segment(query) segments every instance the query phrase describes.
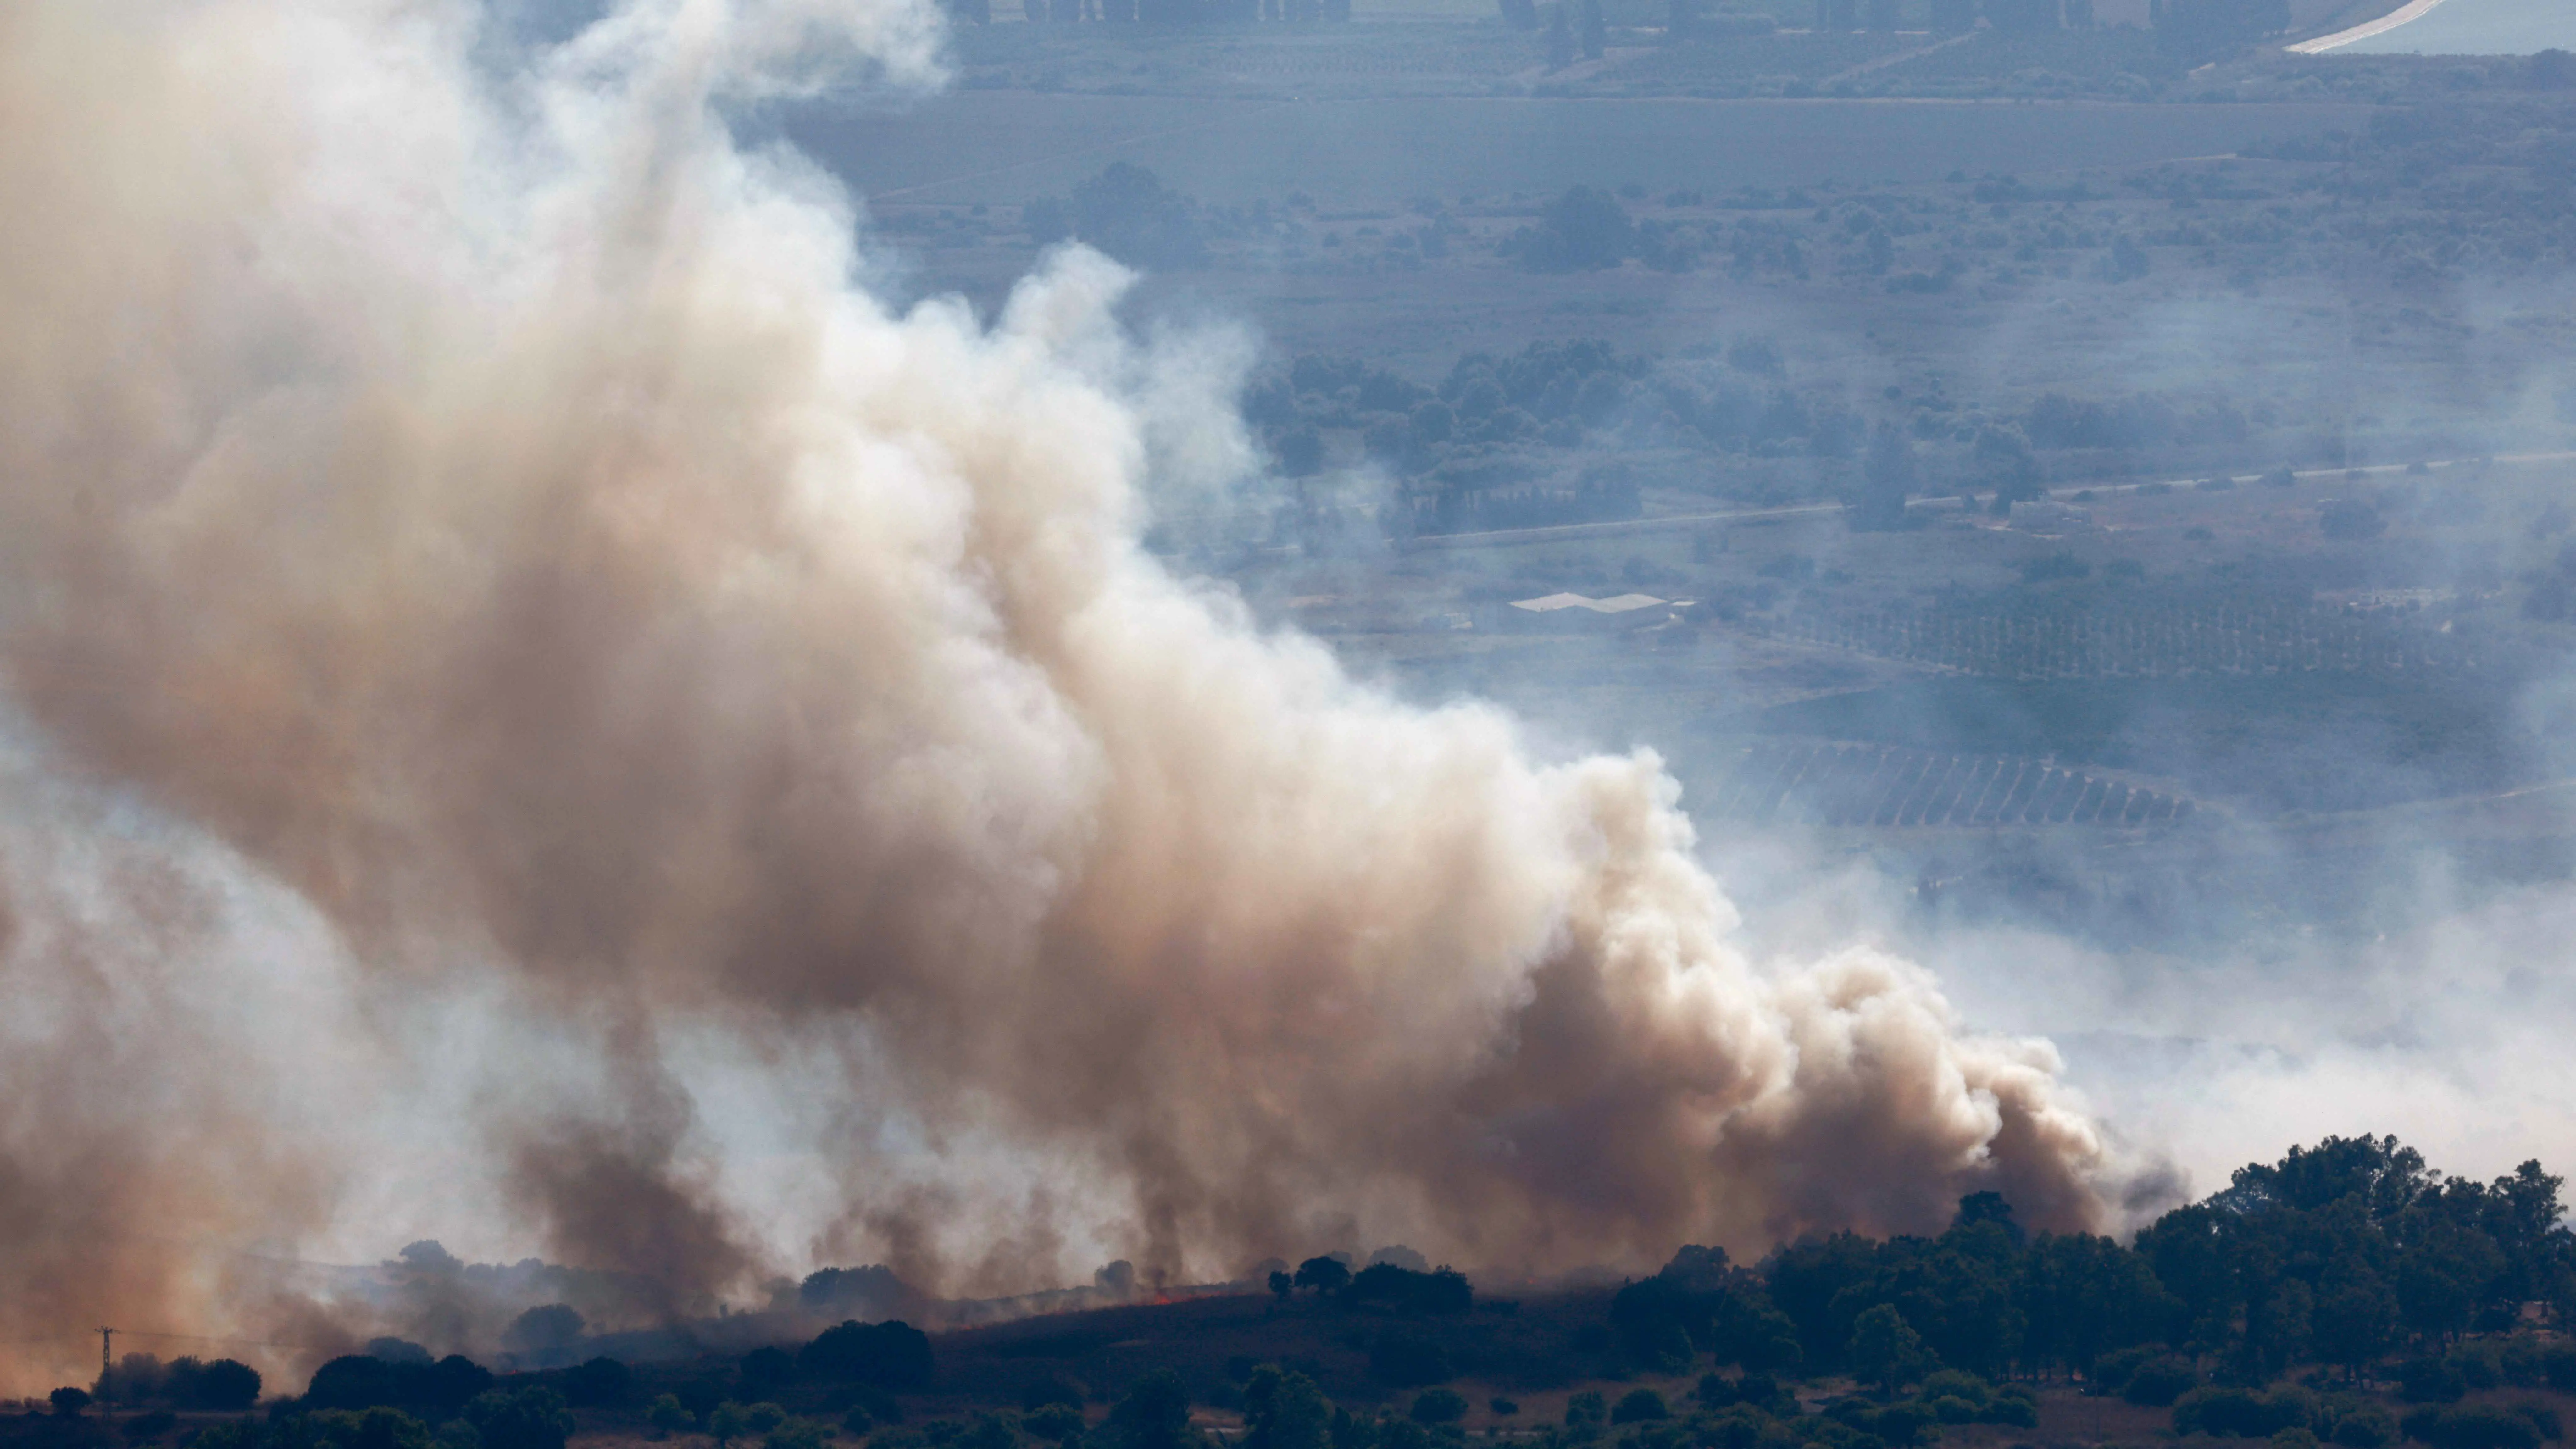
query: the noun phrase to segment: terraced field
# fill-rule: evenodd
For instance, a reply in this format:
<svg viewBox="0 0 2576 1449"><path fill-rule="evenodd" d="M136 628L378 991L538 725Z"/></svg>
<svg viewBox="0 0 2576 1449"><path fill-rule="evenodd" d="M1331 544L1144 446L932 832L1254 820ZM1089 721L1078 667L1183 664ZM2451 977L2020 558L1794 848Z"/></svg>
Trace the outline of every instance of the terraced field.
<svg viewBox="0 0 2576 1449"><path fill-rule="evenodd" d="M2153 678L2298 673L2439 674L2477 670L2482 660L2477 637L2378 613L2358 613L2297 603L2247 603L2221 600L2051 612L1969 608L1910 609L1801 615L1751 626L1758 632L1901 662L1985 677L2021 680Z"/></svg>
<svg viewBox="0 0 2576 1449"><path fill-rule="evenodd" d="M1711 813L1752 824L1795 823L1843 827L1921 828L2062 825L2136 828L2170 824L2191 815L2195 805L2186 799L2028 757L1946 754L1874 745L1818 743L1767 743L1750 748L1716 792Z"/></svg>

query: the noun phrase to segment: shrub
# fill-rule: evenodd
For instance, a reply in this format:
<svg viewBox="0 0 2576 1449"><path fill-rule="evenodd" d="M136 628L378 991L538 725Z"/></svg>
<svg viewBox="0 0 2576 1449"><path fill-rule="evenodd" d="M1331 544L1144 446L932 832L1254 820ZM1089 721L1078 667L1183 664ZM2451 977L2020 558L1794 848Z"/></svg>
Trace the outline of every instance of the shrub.
<svg viewBox="0 0 2576 1449"><path fill-rule="evenodd" d="M1058 1402L1046 1404L1024 1417L1021 1425L1030 1435L1058 1443L1068 1443L1080 1436L1085 1426L1083 1415L1078 1407Z"/></svg>
<svg viewBox="0 0 2576 1449"><path fill-rule="evenodd" d="M1973 1374L1953 1369L1944 1369L1926 1376L1919 1386L1919 1397L1930 1403L1944 1397L1956 1397L1975 1405L1983 1405L1992 1396L1993 1390L1983 1379Z"/></svg>
<svg viewBox="0 0 2576 1449"><path fill-rule="evenodd" d="M2197 1388L2182 1396L2173 1409L2173 1425L2178 1434L2204 1433L2225 1437L2266 1438L2287 1428L2305 1429L2312 1410L2307 1397L2292 1390L2266 1395L2241 1387Z"/></svg>
<svg viewBox="0 0 2576 1449"><path fill-rule="evenodd" d="M2127 1377L2120 1394L2126 1402L2145 1407L2164 1407L2172 1405L2194 1386L2198 1377L2196 1369L2188 1360L2170 1355L2151 1359L2138 1365Z"/></svg>
<svg viewBox="0 0 2576 1449"><path fill-rule="evenodd" d="M1975 1422L1979 1415L1979 1405L1955 1395L1943 1395L1936 1398L1925 1398L1925 1402L1940 1423L1954 1425L1961 1425Z"/></svg>
<svg viewBox="0 0 2576 1449"><path fill-rule="evenodd" d="M2270 1438L2271 1449L2318 1449L2319 1441L2313 1431L2304 1427L2291 1427L2276 1431Z"/></svg>
<svg viewBox="0 0 2576 1449"><path fill-rule="evenodd" d="M485 1449L562 1449L575 1423L560 1394L549 1388L531 1387L514 1392L497 1389L486 1391L464 1406L463 1417L477 1432Z"/></svg>
<svg viewBox="0 0 2576 1449"><path fill-rule="evenodd" d="M2408 1436L2433 1445L2435 1449L2537 1449L2543 1436L2531 1417L2494 1403L2479 1403L2440 1408L2427 1407L2406 1415L2405 1428Z"/></svg>
<svg viewBox="0 0 2576 1449"><path fill-rule="evenodd" d="M1596 1391L1585 1391L1570 1396L1563 1421L1568 1428L1597 1428L1605 1422L1607 1417L1607 1405L1603 1395Z"/></svg>
<svg viewBox="0 0 2576 1449"><path fill-rule="evenodd" d="M830 1436L828 1430L821 1424L803 1418L786 1418L767 1432L763 1441L764 1449L823 1449Z"/></svg>
<svg viewBox="0 0 2576 1449"><path fill-rule="evenodd" d="M1415 1422L1428 1425L1454 1424L1464 1418L1469 1406L1465 1397L1454 1390L1443 1387L1430 1389L1415 1397L1408 1415Z"/></svg>
<svg viewBox="0 0 2576 1449"><path fill-rule="evenodd" d="M260 1374L249 1366L229 1358L216 1359L206 1363L184 1378L178 1369L194 1361L183 1358L173 1364L171 1377L173 1394L180 1402L180 1407L224 1411L248 1410L257 1402L262 1383Z"/></svg>
<svg viewBox="0 0 2576 1449"><path fill-rule="evenodd" d="M2141 1346L2118 1350L2096 1358L2088 1375L2087 1392L2098 1395L2120 1392L2140 1367L2164 1355L2160 1348Z"/></svg>
<svg viewBox="0 0 2576 1449"><path fill-rule="evenodd" d="M694 1418L676 1396L666 1393L653 1400L646 1410L647 1425L658 1435L666 1435L685 1431L694 1426Z"/></svg>
<svg viewBox="0 0 2576 1449"><path fill-rule="evenodd" d="M1979 1421L2023 1428L2036 1428L2038 1421L2036 1406L2032 1400L2016 1395L1998 1396L1979 1412Z"/></svg>
<svg viewBox="0 0 2576 1449"><path fill-rule="evenodd" d="M2338 1417L2331 1434L2332 1442L2347 1449L2382 1449L2398 1437L2398 1427L2395 1419L2386 1410L2373 1406L2362 1406Z"/></svg>
<svg viewBox="0 0 2576 1449"><path fill-rule="evenodd" d="M1932 1410L1921 1402L1905 1402L1892 1405L1878 1412L1869 1428L1890 1446L1903 1446L1925 1441L1934 1436L1931 1432L1937 1420Z"/></svg>
<svg viewBox="0 0 2576 1449"><path fill-rule="evenodd" d="M1512 1417L1519 1413L1520 1407L1515 1400L1498 1396L1489 1400L1489 1411L1499 1417Z"/></svg>
<svg viewBox="0 0 2576 1449"><path fill-rule="evenodd" d="M2468 1388L2465 1377L2456 1366L2436 1358L2422 1357L2405 1362L2399 1369L2400 1397L2409 1404L2451 1403L2463 1398Z"/></svg>
<svg viewBox="0 0 2576 1449"><path fill-rule="evenodd" d="M2564 1392L2576 1392L2576 1344L2560 1342L2551 1344L2541 1351L2540 1364L2542 1379L2550 1388Z"/></svg>
<svg viewBox="0 0 2576 1449"><path fill-rule="evenodd" d="M1611 1412L1610 1421L1613 1425L1662 1420L1669 1417L1669 1408L1660 1394L1650 1389L1640 1388L1625 1395Z"/></svg>

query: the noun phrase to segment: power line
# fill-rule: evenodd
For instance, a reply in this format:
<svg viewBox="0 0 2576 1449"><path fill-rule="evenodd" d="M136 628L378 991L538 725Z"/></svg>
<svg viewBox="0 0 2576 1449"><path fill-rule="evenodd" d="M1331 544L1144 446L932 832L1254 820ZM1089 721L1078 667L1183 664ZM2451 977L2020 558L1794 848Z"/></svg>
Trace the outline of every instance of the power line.
<svg viewBox="0 0 2576 1449"><path fill-rule="evenodd" d="M330 1352L341 1345L297 1344L223 1336L199 1335L142 1330L101 1328L89 1331L66 1331L16 1338L0 1339L0 1345L26 1345L64 1342L70 1339L86 1337L88 1332L97 1332L103 1336L111 1334L134 1338L183 1341L318 1352Z"/></svg>

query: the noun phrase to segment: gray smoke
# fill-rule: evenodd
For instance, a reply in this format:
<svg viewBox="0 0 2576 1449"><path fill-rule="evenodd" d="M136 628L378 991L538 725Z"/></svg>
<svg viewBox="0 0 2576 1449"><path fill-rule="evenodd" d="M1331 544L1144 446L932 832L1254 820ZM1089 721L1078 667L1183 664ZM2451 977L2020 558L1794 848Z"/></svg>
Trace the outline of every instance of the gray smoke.
<svg viewBox="0 0 2576 1449"><path fill-rule="evenodd" d="M1223 337L1137 344L1112 316L1126 276L1092 253L1057 253L988 321L947 300L893 313L866 291L850 203L791 154L739 149L720 115L866 67L898 85L930 78L933 22L896 0L632 0L558 48L496 67L476 9L457 0L30 0L1 18L0 311L0 663L50 780L88 802L50 817L81 852L236 862L193 881L138 875L78 905L20 892L7 961L13 987L61 1012L45 1050L0 1057L13 1112L0 1138L0 1339L119 1314L252 1328L266 1322L188 1242L309 1239L406 1154L497 1184L505 1222L572 1263L656 1277L685 1312L821 1257L884 1256L927 1286L995 1291L1060 1283L1100 1244L1169 1281L1368 1239L1513 1273L1656 1261L1685 1238L1750 1250L1808 1228L1937 1228L1962 1192L1999 1187L2034 1226L2095 1225L2109 1157L2043 1044L1971 1035L1922 969L1863 944L1800 961L1751 960L1654 756L1539 762L1498 710L1402 706L1139 549L1149 502L1224 488L1253 467L1230 405L1241 349ZM328 945L319 985L266 1027L200 1019L155 977L220 952L237 875ZM453 1103L457 1118L397 1146L285 1112L264 1084L373 1074L386 1099ZM712 1058L797 1108L755 1155L700 1089ZM789 1198L813 1223L802 1263L748 1212ZM725 1186L746 1156L800 1186L765 1198ZM54 878L20 850L11 880ZM10 1388L51 1371L20 1355Z"/></svg>

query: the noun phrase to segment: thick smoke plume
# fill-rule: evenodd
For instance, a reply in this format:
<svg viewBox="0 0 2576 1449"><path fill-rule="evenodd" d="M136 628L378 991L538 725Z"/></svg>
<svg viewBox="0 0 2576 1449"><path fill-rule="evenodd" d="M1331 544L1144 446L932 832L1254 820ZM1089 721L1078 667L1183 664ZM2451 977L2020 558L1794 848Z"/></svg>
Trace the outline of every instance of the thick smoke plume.
<svg viewBox="0 0 2576 1449"><path fill-rule="evenodd" d="M386 1060L398 1095L439 1074L413 1003L473 989L561 1027L558 1047L493 1046L534 1089L473 1089L437 1157L478 1161L515 1225L573 1263L653 1275L683 1312L786 1269L721 1189L722 1151L672 1044L716 1032L821 1097L797 1144L830 1203L813 1255L884 1255L935 1286L1046 1287L1078 1241L1124 1247L1150 1279L1229 1274L1254 1257L1401 1237L1458 1263L1517 1272L1656 1261L1685 1238L1751 1248L1812 1227L1937 1227L1961 1192L1998 1187L2034 1225L2095 1223L2103 1143L2056 1091L2048 1047L1966 1035L1923 971L1864 947L1794 967L1751 962L1653 756L1540 764L1497 710L1401 706L1139 549L1149 499L1223 486L1253 465L1230 408L1237 352L1221 339L1138 345L1113 318L1124 275L1091 253L1058 253L988 322L945 300L896 313L869 294L849 203L791 155L738 147L723 117L862 66L894 85L930 79L933 27L893 0L634 0L559 50L509 60L469 5L428 0L25 0L0 21L0 646L39 775L86 792L45 837L117 889L58 900L25 841L12 855L11 991L51 1013L0 1059L0 1339L135 1316L297 1331L232 1298L203 1241L304 1241L355 1191L317 1105L264 1096L280 1053ZM185 966L226 892L163 853L231 855L336 938L369 990L290 1041L192 1008Z"/></svg>

